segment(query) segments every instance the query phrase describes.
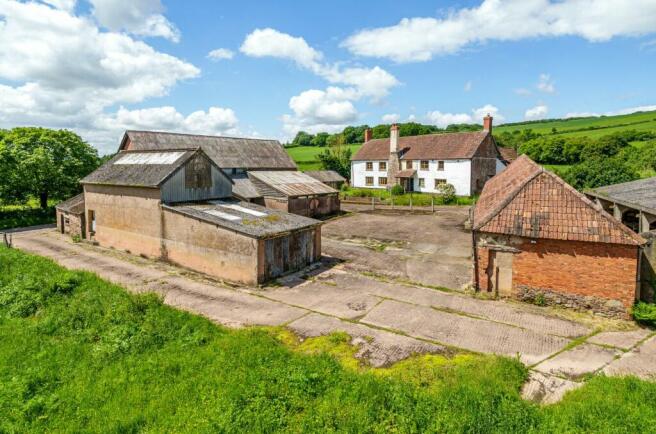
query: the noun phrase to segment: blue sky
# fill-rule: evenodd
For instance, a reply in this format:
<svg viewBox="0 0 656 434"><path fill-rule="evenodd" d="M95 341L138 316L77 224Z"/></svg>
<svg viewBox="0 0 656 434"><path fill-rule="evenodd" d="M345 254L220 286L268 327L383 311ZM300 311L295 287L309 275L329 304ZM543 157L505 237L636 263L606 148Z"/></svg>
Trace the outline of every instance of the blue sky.
<svg viewBox="0 0 656 434"><path fill-rule="evenodd" d="M614 113L656 105L656 88L652 79L656 64L656 1L578 0L525 0L366 2L241 1L237 2L134 0L120 3L112 0L20 2L0 0L0 115L0 126L37 125L75 130L105 153L114 149L124 128L156 129L202 133L270 137L287 140L297 131L338 131L346 125L411 120L443 126L452 122L478 122L487 111L506 122L581 114ZM218 59L207 55L217 49Z"/></svg>

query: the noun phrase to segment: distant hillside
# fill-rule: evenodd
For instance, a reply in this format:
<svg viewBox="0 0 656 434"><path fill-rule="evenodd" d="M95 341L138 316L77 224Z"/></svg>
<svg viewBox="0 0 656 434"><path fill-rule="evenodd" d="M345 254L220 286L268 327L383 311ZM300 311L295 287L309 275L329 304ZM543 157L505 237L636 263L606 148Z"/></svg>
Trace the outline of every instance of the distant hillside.
<svg viewBox="0 0 656 434"><path fill-rule="evenodd" d="M555 119L525 122L511 123L500 125L494 129L495 133L519 131L529 129L536 133L548 135L583 136L594 138L603 136L626 130L649 131L656 131L656 111L640 112L625 115Z"/></svg>

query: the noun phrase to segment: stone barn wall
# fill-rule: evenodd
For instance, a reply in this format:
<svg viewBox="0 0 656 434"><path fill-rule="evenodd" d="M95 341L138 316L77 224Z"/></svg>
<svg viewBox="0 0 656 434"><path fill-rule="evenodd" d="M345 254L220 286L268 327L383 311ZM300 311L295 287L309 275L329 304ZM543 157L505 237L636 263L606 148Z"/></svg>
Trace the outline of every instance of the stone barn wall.
<svg viewBox="0 0 656 434"><path fill-rule="evenodd" d="M625 245L543 239L532 240L519 237L509 237L487 234L477 234L477 266L479 291L488 291L488 260L490 250L499 249L513 252L512 269L512 291L514 297L530 302L543 301L547 304L556 304L576 308L595 311L614 316L624 316L634 303L636 296L638 260L638 247Z"/></svg>
<svg viewBox="0 0 656 434"><path fill-rule="evenodd" d="M258 240L227 229L165 209L162 217L163 258L194 270L223 279L250 284L258 284Z"/></svg>
<svg viewBox="0 0 656 434"><path fill-rule="evenodd" d="M56 211L56 220L57 228L59 232L73 236L79 236L80 238L84 238L84 214L78 214L57 210Z"/></svg>
<svg viewBox="0 0 656 434"><path fill-rule="evenodd" d="M159 189L148 188L91 185L87 183L84 187L85 193L85 213L88 238L97 241L100 245L128 251L134 254L157 258L161 256L161 224L160 193ZM92 223L88 216L91 209L95 216L95 234L91 230Z"/></svg>

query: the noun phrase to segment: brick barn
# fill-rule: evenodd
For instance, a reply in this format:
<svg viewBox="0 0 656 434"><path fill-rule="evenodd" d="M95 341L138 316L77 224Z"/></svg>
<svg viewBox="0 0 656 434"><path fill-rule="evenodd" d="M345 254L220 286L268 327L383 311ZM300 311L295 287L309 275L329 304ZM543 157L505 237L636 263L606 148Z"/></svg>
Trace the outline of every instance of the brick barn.
<svg viewBox="0 0 656 434"><path fill-rule="evenodd" d="M639 285L639 265L640 247L646 241L554 174L544 169L525 156L521 156L487 183L472 213L474 253L474 283L478 291L535 302L595 311L606 315L624 316L635 302Z"/></svg>
<svg viewBox="0 0 656 434"><path fill-rule="evenodd" d="M83 204L83 228L86 238L103 246L125 250L131 253L170 261L219 278L249 284L256 284L302 268L318 260L321 254L321 222L308 218L232 199L233 180L199 148L161 151L122 151L81 181L84 189Z"/></svg>

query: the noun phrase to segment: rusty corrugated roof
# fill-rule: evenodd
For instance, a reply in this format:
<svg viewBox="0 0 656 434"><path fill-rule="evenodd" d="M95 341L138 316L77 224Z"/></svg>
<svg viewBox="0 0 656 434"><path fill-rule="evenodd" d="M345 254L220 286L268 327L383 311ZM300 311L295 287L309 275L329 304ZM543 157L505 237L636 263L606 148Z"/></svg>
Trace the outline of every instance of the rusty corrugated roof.
<svg viewBox="0 0 656 434"><path fill-rule="evenodd" d="M433 134L399 137L398 147L401 152L401 159L410 160L471 159L478 148L490 132L484 131L472 132ZM388 160L390 152L390 138L374 139L364 143L352 158L353 161L372 160Z"/></svg>
<svg viewBox="0 0 656 434"><path fill-rule="evenodd" d="M276 140L197 135L150 131L136 131L130 130L125 133L119 149L142 150L161 150L201 148L220 168L267 169L274 169L297 170L296 165L280 143Z"/></svg>
<svg viewBox="0 0 656 434"><path fill-rule="evenodd" d="M643 244L645 240L588 199L553 173L545 170L523 154L502 172L487 182L473 212L473 229L479 231L525 237L635 245Z"/></svg>
<svg viewBox="0 0 656 434"><path fill-rule="evenodd" d="M299 171L248 171L249 176L267 185L286 196L291 197L326 194L334 194L338 193L336 190L317 180Z"/></svg>

